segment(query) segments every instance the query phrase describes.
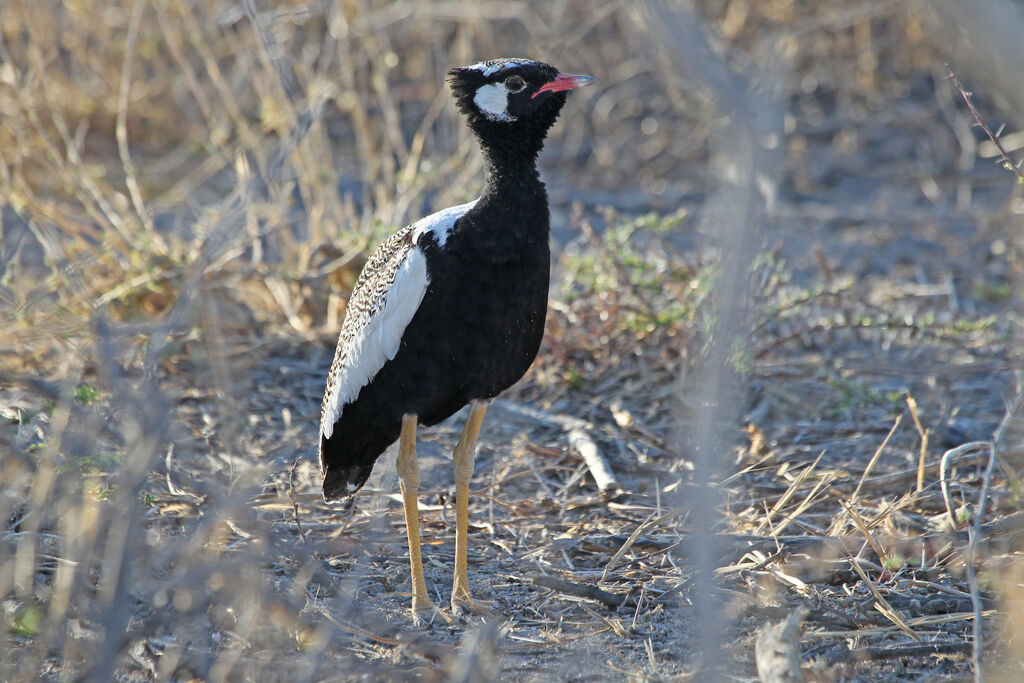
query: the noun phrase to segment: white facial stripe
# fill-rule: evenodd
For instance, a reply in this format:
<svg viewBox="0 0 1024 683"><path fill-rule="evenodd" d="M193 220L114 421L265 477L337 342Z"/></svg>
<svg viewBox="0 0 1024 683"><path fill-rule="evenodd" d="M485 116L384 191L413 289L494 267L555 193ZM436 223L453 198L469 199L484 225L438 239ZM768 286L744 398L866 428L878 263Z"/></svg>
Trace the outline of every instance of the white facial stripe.
<svg viewBox="0 0 1024 683"><path fill-rule="evenodd" d="M483 76L488 77L504 69L535 63L530 60L514 60L500 61L482 62L472 65L466 68L477 70L481 72Z"/></svg>
<svg viewBox="0 0 1024 683"><path fill-rule="evenodd" d="M494 121L511 122L516 119L507 112L508 98L508 91L503 83L495 83L482 86L478 89L474 98L474 103L486 117Z"/></svg>

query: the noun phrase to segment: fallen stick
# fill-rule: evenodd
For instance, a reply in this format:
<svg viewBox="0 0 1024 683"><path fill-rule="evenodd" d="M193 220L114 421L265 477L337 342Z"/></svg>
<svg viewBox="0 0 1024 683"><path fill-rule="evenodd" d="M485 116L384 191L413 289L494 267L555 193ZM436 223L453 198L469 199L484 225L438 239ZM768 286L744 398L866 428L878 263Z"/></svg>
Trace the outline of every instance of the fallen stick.
<svg viewBox="0 0 1024 683"><path fill-rule="evenodd" d="M842 650L833 655L827 656L828 665L853 662L873 661L902 658L912 658L943 654L969 654L972 650L973 646L970 641L959 641L957 642L937 642L900 646L886 647L882 646L862 648L851 650Z"/></svg>
<svg viewBox="0 0 1024 683"><path fill-rule="evenodd" d="M623 493L623 489L590 434L596 428L592 423L572 416L549 412L525 406L506 400L495 400L491 406L549 426L559 427L566 432L570 447L582 457L595 481L604 499L609 500L615 499Z"/></svg>
<svg viewBox="0 0 1024 683"><path fill-rule="evenodd" d="M561 593L600 602L611 608L616 608L622 605L624 601L624 596L611 593L589 584L582 584L546 575L538 575L533 578L533 584L539 586L551 589Z"/></svg>

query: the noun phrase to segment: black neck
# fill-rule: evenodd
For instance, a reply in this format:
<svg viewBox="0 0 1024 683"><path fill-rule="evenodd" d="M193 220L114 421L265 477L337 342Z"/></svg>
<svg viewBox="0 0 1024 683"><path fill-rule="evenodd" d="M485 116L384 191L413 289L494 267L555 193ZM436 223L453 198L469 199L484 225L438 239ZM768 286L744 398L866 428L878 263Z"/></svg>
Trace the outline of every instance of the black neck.
<svg viewBox="0 0 1024 683"><path fill-rule="evenodd" d="M539 194L544 194L544 185L541 181L534 158L513 160L506 158L499 164L485 153L485 182L483 197L487 198L492 196L501 197L505 200L511 200L515 203L526 201Z"/></svg>
<svg viewBox="0 0 1024 683"><path fill-rule="evenodd" d="M524 200L527 194L543 193L544 187L539 178L537 167L537 158L543 146L545 131L537 131L524 127L510 135L505 131L476 130L475 132L484 158L486 174L484 196L497 193L504 194L510 191L521 194ZM515 201L515 196L506 197Z"/></svg>
<svg viewBox="0 0 1024 683"><path fill-rule="evenodd" d="M481 224L495 227L476 234L476 238L485 241L495 253L511 256L528 244L539 244L547 245L550 220L545 187L539 176L535 153L524 153L522 146L514 149L492 147L485 143L481 145L484 157L486 178L483 192L474 212L482 216L486 215L492 217Z"/></svg>

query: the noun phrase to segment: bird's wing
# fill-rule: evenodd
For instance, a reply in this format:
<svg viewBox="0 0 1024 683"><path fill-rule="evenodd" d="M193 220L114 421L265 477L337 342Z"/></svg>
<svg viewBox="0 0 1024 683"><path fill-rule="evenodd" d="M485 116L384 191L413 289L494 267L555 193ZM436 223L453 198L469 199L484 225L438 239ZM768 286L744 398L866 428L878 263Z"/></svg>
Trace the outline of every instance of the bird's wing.
<svg viewBox="0 0 1024 683"><path fill-rule="evenodd" d="M419 306L429 282L424 254L413 245L413 226L408 226L383 242L371 255L357 281L349 300L329 375L321 412L321 434L328 439L345 406L356 398L359 392L398 351L403 333Z"/></svg>
<svg viewBox="0 0 1024 683"><path fill-rule="evenodd" d="M442 247L458 220L475 205L475 201L434 213L401 230L383 242L371 255L357 281L349 301L330 372L321 411L321 435L324 440L330 438L345 406L355 400L361 390L399 350L403 334L418 309L429 284L425 255L420 247L425 238Z"/></svg>

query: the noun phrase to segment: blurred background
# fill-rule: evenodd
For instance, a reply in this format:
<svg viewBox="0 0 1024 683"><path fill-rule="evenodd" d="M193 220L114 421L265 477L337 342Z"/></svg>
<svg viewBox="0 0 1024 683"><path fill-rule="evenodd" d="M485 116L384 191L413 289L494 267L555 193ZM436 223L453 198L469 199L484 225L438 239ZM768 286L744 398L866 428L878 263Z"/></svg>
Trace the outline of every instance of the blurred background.
<svg viewBox="0 0 1024 683"><path fill-rule="evenodd" d="M656 680L767 676L754 643L786 617L805 619L778 647L790 674L865 680L1021 675L1022 608L1020 354L1021 155L1024 6L1017 1L775 0L284 2L209 0L4 0L0 13L0 521L0 679L314 680L351 678ZM499 56L531 56L600 82L571 96L539 162L551 199L554 272L544 349L528 376L497 403L484 432L473 485L471 582L501 617L416 631L408 625L408 560L392 468L383 457L355 512L346 516L320 502L315 443L320 398L348 294L370 249L401 225L479 194L483 163L443 83L447 69ZM452 569L450 452L459 418L422 435L427 580L443 605ZM1009 155L1009 168L949 76L951 68ZM615 481L594 481L595 461L609 468Z"/></svg>

